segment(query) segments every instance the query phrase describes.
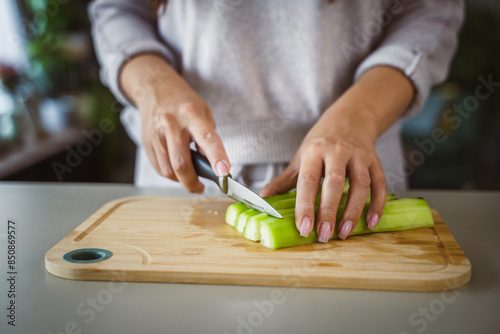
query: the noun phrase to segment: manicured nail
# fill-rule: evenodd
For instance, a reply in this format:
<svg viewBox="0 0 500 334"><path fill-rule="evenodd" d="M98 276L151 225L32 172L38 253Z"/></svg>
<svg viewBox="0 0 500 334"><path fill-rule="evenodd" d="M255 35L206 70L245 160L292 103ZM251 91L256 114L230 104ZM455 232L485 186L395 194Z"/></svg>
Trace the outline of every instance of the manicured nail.
<svg viewBox="0 0 500 334"><path fill-rule="evenodd" d="M219 177L221 177L225 176L229 174L229 171L227 166L224 161L220 160L222 161L217 162L216 167L218 174Z"/></svg>
<svg viewBox="0 0 500 334"><path fill-rule="evenodd" d="M300 235L303 237L307 237L311 231L312 229L312 222L310 218L308 217L304 217L301 223L300 228Z"/></svg>
<svg viewBox="0 0 500 334"><path fill-rule="evenodd" d="M376 213L371 216L367 225L367 227L371 230L373 230L376 226L378 223L380 219L380 217L378 213Z"/></svg>
<svg viewBox="0 0 500 334"><path fill-rule="evenodd" d="M331 223L327 222L323 222L320 227L318 241L322 243L327 243L329 240L331 236L331 232L332 228Z"/></svg>
<svg viewBox="0 0 500 334"><path fill-rule="evenodd" d="M351 231L353 225L352 221L348 220L346 220L342 226L338 236L340 239L345 240L349 235Z"/></svg>

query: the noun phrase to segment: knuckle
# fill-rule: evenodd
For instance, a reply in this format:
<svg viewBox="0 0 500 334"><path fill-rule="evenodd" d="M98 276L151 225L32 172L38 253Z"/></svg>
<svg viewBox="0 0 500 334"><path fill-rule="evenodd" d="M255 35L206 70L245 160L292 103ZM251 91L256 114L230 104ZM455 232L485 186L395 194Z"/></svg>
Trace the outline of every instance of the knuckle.
<svg viewBox="0 0 500 334"><path fill-rule="evenodd" d="M349 155L356 150L352 143L345 141L336 141L334 145L334 149L337 154L349 154Z"/></svg>
<svg viewBox="0 0 500 334"><path fill-rule="evenodd" d="M353 150L356 156L361 157L365 157L367 154L366 150L362 147L354 147Z"/></svg>
<svg viewBox="0 0 500 334"><path fill-rule="evenodd" d="M387 190L387 186L385 178L380 178L378 179L373 181L373 186L374 186L380 189L385 191Z"/></svg>
<svg viewBox="0 0 500 334"><path fill-rule="evenodd" d="M317 138L312 141L309 146L309 149L313 154L317 152L321 152L324 151L324 150L327 145L327 140L324 138Z"/></svg>
<svg viewBox="0 0 500 334"><path fill-rule="evenodd" d="M188 169L189 166L187 161L186 160L182 155L178 155L176 156L175 156L172 162L172 167L176 173L181 174L181 175L186 173Z"/></svg>
<svg viewBox="0 0 500 334"><path fill-rule="evenodd" d="M352 183L359 186L365 187L369 187L371 183L371 179L369 174L367 173L359 173L353 178L352 179Z"/></svg>
<svg viewBox="0 0 500 334"><path fill-rule="evenodd" d="M157 123L156 125L156 129L159 130L162 128L166 128L166 129L171 131L176 125L177 123L175 116L169 113L163 113L159 118Z"/></svg>
<svg viewBox="0 0 500 334"><path fill-rule="evenodd" d="M309 172L306 171L306 172L299 173L299 177L302 181L303 182L308 184L313 183L313 184L318 182L318 178L315 173Z"/></svg>
<svg viewBox="0 0 500 334"><path fill-rule="evenodd" d="M333 185L344 184L345 180L345 171L340 169L334 169L326 171L325 178L325 182Z"/></svg>
<svg viewBox="0 0 500 334"><path fill-rule="evenodd" d="M330 205L327 206L321 207L320 208L319 212L322 218L322 220L326 220L325 219L328 218L327 220L331 220L332 216L334 221L337 213L337 209ZM333 224L333 221L332 222Z"/></svg>
<svg viewBox="0 0 500 334"><path fill-rule="evenodd" d="M169 113L163 113L159 116L159 120L167 124L175 121L175 116Z"/></svg>
<svg viewBox="0 0 500 334"><path fill-rule="evenodd" d="M214 130L215 129L209 128L205 128L207 129L203 129L200 135L202 140L207 143L213 143L218 141L218 136Z"/></svg>
<svg viewBox="0 0 500 334"><path fill-rule="evenodd" d="M179 109L179 113L184 116L190 119L193 119L199 117L199 114L198 107L195 103L191 102L187 102L180 105Z"/></svg>

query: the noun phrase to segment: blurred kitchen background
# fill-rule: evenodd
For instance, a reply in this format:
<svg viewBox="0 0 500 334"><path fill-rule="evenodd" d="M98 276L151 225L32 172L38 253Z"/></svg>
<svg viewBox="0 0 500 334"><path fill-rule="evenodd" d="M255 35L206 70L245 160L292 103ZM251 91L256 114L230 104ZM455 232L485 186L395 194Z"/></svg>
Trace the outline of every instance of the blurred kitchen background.
<svg viewBox="0 0 500 334"><path fill-rule="evenodd" d="M99 82L99 69L93 50L86 7L90 1L32 0L0 0L0 181L110 182L133 183L135 147L120 124L119 115L121 107L107 89ZM487 87L480 90L481 97L477 96L476 87L489 79L500 83L500 2L496 0L468 1L466 22L460 36L460 46L447 82L435 88L421 113L406 123L402 133L411 188L460 189L500 189L500 87ZM462 109L462 115L452 112L454 105Z"/></svg>

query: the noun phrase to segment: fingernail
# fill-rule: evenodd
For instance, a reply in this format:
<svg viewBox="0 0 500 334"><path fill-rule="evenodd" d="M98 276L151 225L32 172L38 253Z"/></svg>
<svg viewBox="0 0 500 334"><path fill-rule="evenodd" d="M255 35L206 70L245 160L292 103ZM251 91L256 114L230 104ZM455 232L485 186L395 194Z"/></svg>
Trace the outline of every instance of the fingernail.
<svg viewBox="0 0 500 334"><path fill-rule="evenodd" d="M338 236L340 239L345 240L349 235L351 231L353 225L352 221L348 220L346 220L342 226Z"/></svg>
<svg viewBox="0 0 500 334"><path fill-rule="evenodd" d="M331 233L332 227L331 228L331 223L327 222L323 222L320 227L318 241L322 243L326 243L329 241Z"/></svg>
<svg viewBox="0 0 500 334"><path fill-rule="evenodd" d="M229 174L228 168L224 161L220 160L222 161L217 162L216 167L218 174L219 177L225 176Z"/></svg>
<svg viewBox="0 0 500 334"><path fill-rule="evenodd" d="M378 213L376 213L371 216L367 225L367 227L371 230L373 230L376 226L378 223L380 219L380 217Z"/></svg>
<svg viewBox="0 0 500 334"><path fill-rule="evenodd" d="M300 228L300 235L303 237L307 237L311 231L312 229L312 223L310 218L308 217L304 217L301 223Z"/></svg>

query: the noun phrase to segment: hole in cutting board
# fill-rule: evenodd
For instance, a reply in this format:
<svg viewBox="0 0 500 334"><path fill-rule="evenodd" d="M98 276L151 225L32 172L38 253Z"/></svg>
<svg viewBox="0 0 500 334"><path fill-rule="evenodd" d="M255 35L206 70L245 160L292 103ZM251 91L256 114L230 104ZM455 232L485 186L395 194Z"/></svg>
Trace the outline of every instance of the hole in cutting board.
<svg viewBox="0 0 500 334"><path fill-rule="evenodd" d="M63 259L69 262L74 263L93 263L103 261L111 257L113 253L108 250L93 248L85 248L83 249L79 249L71 251L67 253L63 256Z"/></svg>

